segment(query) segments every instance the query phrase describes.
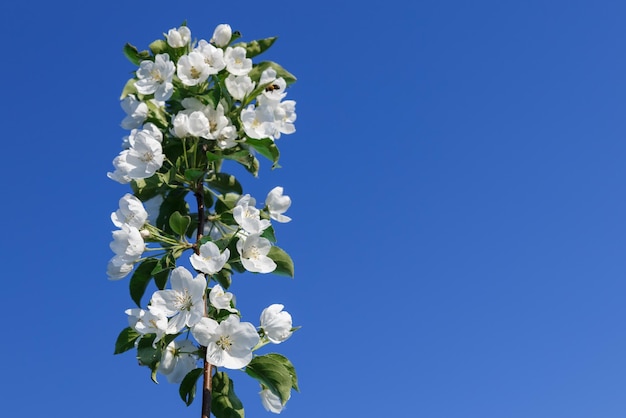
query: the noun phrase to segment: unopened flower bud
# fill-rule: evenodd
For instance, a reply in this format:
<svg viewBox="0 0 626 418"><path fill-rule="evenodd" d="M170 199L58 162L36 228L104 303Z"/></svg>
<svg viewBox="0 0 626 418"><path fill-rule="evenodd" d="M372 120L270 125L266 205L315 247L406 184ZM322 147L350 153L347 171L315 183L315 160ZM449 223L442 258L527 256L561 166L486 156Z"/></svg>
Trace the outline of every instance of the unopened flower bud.
<svg viewBox="0 0 626 418"><path fill-rule="evenodd" d="M223 47L227 45L230 41L232 36L232 30L229 24L219 24L215 29L213 36L211 40L215 45L219 47Z"/></svg>

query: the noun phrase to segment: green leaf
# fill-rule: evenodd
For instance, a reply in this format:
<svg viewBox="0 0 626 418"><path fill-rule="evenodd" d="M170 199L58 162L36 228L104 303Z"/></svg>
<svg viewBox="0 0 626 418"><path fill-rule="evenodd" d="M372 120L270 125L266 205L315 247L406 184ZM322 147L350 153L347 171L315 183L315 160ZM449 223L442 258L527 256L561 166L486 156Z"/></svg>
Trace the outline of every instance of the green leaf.
<svg viewBox="0 0 626 418"><path fill-rule="evenodd" d="M203 368L196 368L188 373L184 378L181 383L179 389L179 393L182 399L187 406L191 405L195 397L196 393L196 387L198 378L203 374Z"/></svg>
<svg viewBox="0 0 626 418"><path fill-rule="evenodd" d="M282 77L285 81L288 86L293 83L297 80L294 75L290 73L277 63L269 61L264 61L259 63L249 72L248 76L254 81L259 82L261 74L263 71L270 67L274 68L277 74L276 77L278 78Z"/></svg>
<svg viewBox="0 0 626 418"><path fill-rule="evenodd" d="M152 276L152 272L159 261L155 258L148 258L139 265L131 277L129 284L131 299L136 303L138 307L141 307L141 299L144 294Z"/></svg>
<svg viewBox="0 0 626 418"><path fill-rule="evenodd" d="M159 39L160 40L156 40L149 45L149 49L151 50L154 55L160 54L166 52L168 46L165 40Z"/></svg>
<svg viewBox="0 0 626 418"><path fill-rule="evenodd" d="M184 175L187 180L191 181L195 181L199 179L204 175L204 171L203 170L195 169L186 169Z"/></svg>
<svg viewBox="0 0 626 418"><path fill-rule="evenodd" d="M177 210L170 215L169 220L169 224L171 229L176 233L182 236L185 234L191 222L190 216L185 216L181 215Z"/></svg>
<svg viewBox="0 0 626 418"><path fill-rule="evenodd" d="M249 173L253 174L256 178L258 175L259 167L259 163L257 159L247 150L241 150L231 154L223 155L223 158L233 160L244 166Z"/></svg>
<svg viewBox="0 0 626 418"><path fill-rule="evenodd" d="M155 278L155 283L160 290L164 289L166 285L170 270L176 267L176 261L171 251L168 251L166 255L159 259L151 274Z"/></svg>
<svg viewBox="0 0 626 418"><path fill-rule="evenodd" d="M279 275L283 275L288 276L294 278L294 264L290 256L283 250L277 246L272 246L267 256L273 260L277 265L277 267L272 273Z"/></svg>
<svg viewBox="0 0 626 418"><path fill-rule="evenodd" d="M247 43L240 43L235 46L243 46L246 50L246 58L251 58L256 56L260 54L271 47L274 42L276 41L277 37L264 38L266 39L257 40Z"/></svg>
<svg viewBox="0 0 626 418"><path fill-rule="evenodd" d="M223 194L232 193L242 194L242 186L234 176L226 173L221 172L216 174L207 180L207 182L211 188Z"/></svg>
<svg viewBox="0 0 626 418"><path fill-rule="evenodd" d="M256 379L279 397L284 405L289 398L292 385L292 377L289 368L285 366L283 362L271 356L266 355L254 357L245 370L247 374Z"/></svg>
<svg viewBox="0 0 626 418"><path fill-rule="evenodd" d="M143 51L139 52L136 47L129 43L125 43L123 50L124 55L135 65L139 65L141 61L145 60L150 59L150 55L149 55L148 51Z"/></svg>
<svg viewBox="0 0 626 418"><path fill-rule="evenodd" d="M119 354L127 351L134 348L135 342L141 335L133 329L129 327L123 329L117 338L115 345L115 349L114 354Z"/></svg>
<svg viewBox="0 0 626 418"><path fill-rule="evenodd" d="M295 368L289 359L282 355L277 353L270 353L265 355L265 357L269 357L276 361L281 363L288 371L291 376L292 382L292 388L299 392L298 381L296 373Z"/></svg>
<svg viewBox="0 0 626 418"><path fill-rule="evenodd" d="M137 347L137 359L140 365L143 365L149 367L151 371L151 379L156 383L158 383L156 379L156 373L162 353L161 344L157 344L153 348L153 343L156 336L155 334L148 334L139 340Z"/></svg>
<svg viewBox="0 0 626 418"><path fill-rule="evenodd" d="M269 138L259 139L247 138L245 143L253 148L262 155L274 163L273 165L274 169L277 165L280 155L279 151L273 140Z"/></svg>
<svg viewBox="0 0 626 418"><path fill-rule="evenodd" d="M218 283L222 286L224 290L227 290L230 286L232 282L231 277L231 272L226 269L227 268L222 268L219 272L212 276L216 281Z"/></svg>
<svg viewBox="0 0 626 418"><path fill-rule="evenodd" d="M166 231L167 232L172 232L171 226L169 224L169 219L173 213L177 211L184 215L189 214L188 206L185 200L188 190L178 188L170 191L165 197L160 209L159 215L156 222L157 227Z"/></svg>
<svg viewBox="0 0 626 418"><path fill-rule="evenodd" d="M241 402L234 392L234 385L232 381L225 372L216 372L212 379L213 388L212 397L212 411L216 418L244 418L244 410Z"/></svg>
<svg viewBox="0 0 626 418"><path fill-rule="evenodd" d="M275 243L276 241L275 233L273 228L274 227L270 225L268 228L266 228L260 236L269 240L270 242Z"/></svg>
<svg viewBox="0 0 626 418"><path fill-rule="evenodd" d="M215 207L217 214L221 214L230 210L234 208L237 202L241 196L238 194L232 193L228 193L218 198Z"/></svg>

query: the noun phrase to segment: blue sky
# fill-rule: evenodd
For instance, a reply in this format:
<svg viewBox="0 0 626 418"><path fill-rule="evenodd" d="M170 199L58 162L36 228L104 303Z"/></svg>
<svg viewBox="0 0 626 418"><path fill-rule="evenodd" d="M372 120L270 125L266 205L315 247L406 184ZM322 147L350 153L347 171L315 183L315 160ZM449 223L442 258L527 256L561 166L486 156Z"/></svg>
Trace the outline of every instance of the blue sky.
<svg viewBox="0 0 626 418"><path fill-rule="evenodd" d="M209 38L216 24L228 23L248 40L278 35L278 42L264 57L278 62L298 77L288 96L297 101L297 133L280 139L282 169L240 178L245 189L260 199L273 187L281 184L292 198L291 223L277 226L279 243L296 262L296 278L243 276L232 286L245 317L253 323L268 303L284 303L302 329L277 349L291 359L299 372L301 393L293 395L282 417L555 418L626 417L626 257L625 187L626 87L626 4L618 1L464 1L310 2L138 2L15 1L2 7L0 30L5 47L3 66L4 185L2 260L5 282L4 383L0 406L2 416L52 415L70 417L199 416L199 402L185 408L173 384L154 385L130 353L112 356L115 337L126 324L124 310L132 306L125 281L109 282L105 273L112 225L108 217L127 188L106 178L123 136L118 95L134 68L120 52L125 41L143 47L186 19L195 36ZM249 417L272 416L259 405L257 384L241 372L231 373Z"/></svg>

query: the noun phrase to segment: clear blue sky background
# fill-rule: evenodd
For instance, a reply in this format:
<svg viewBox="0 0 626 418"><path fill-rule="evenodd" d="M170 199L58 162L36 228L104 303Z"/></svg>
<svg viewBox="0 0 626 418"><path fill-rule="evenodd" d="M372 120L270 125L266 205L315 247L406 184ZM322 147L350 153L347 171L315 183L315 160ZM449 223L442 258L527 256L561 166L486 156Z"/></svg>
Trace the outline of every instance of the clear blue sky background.
<svg viewBox="0 0 626 418"><path fill-rule="evenodd" d="M216 24L229 23L249 40L277 35L280 39L267 55L300 77L288 95L297 101L297 134L281 138L282 170L263 170L259 179L242 177L243 186L261 200L274 185L283 185L294 202L288 214L295 220L277 227L279 243L296 261L296 278L241 276L233 287L246 319L256 323L263 306L283 302L302 330L277 348L296 364L303 392L294 395L282 417L565 418L624 418L626 409L626 5L623 1L331 1L291 2L33 1L5 3L0 14L3 148L2 244L4 340L0 347L3 374L0 415L7 417L199 417L199 402L188 408L179 400L176 385L150 383L148 370L136 366L133 353L113 357L114 339L127 322L123 310L132 306L125 281L109 282L105 273L112 225L108 217L127 188L106 178L125 132L118 126L124 115L118 103L119 92L133 69L120 52L125 41L143 47L186 19L195 36L209 38ZM257 385L241 372L231 373L249 417L273 416L260 406Z"/></svg>

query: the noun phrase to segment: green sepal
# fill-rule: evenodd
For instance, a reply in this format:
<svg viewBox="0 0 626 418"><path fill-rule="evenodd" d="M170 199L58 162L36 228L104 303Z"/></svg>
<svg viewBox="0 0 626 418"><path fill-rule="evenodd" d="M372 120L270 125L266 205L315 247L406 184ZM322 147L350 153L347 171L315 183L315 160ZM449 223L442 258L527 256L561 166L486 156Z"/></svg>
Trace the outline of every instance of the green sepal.
<svg viewBox="0 0 626 418"><path fill-rule="evenodd" d="M276 41L277 37L271 37L263 39L252 41L248 43L243 42L233 46L233 47L240 46L246 49L246 58L252 58L262 53L271 47L274 42Z"/></svg>
<svg viewBox="0 0 626 418"><path fill-rule="evenodd" d="M235 176L225 173L221 172L215 174L208 179L207 180L208 185L213 189L223 194L232 193L236 193L241 195L243 190L241 185Z"/></svg>
<svg viewBox="0 0 626 418"><path fill-rule="evenodd" d="M121 331L116 340L114 354L120 354L134 348L136 340L142 335L137 332L133 328L128 327Z"/></svg>
<svg viewBox="0 0 626 418"><path fill-rule="evenodd" d="M271 66L276 72L276 77L278 78L282 77L285 81L288 86L293 83L297 80L294 75L290 73L277 63L269 61L263 61L254 66L248 75L253 81L259 82L262 72Z"/></svg>
<svg viewBox="0 0 626 418"><path fill-rule="evenodd" d="M285 366L284 362L274 357L267 355L254 357L245 369L246 373L257 380L263 385L272 391L275 395L279 397L283 405L286 403L290 396L290 392L292 387L292 377L289 368Z"/></svg>
<svg viewBox="0 0 626 418"><path fill-rule="evenodd" d="M293 261L289 255L283 250L277 246L272 246L267 256L273 260L277 265L276 269L272 272L273 274L282 275L294 278L294 265Z"/></svg>
<svg viewBox="0 0 626 418"><path fill-rule="evenodd" d="M203 368L196 368L188 373L183 379L179 387L179 393L181 398L187 406L191 405L195 397L196 393L196 389L197 381L203 373Z"/></svg>
<svg viewBox="0 0 626 418"><path fill-rule="evenodd" d="M216 372L212 379L213 388L212 395L212 407L211 411L215 416L217 418L244 418L244 409L241 402L234 392L234 385L232 381L225 372Z"/></svg>
<svg viewBox="0 0 626 418"><path fill-rule="evenodd" d="M253 148L262 155L268 159L273 162L273 168L277 168L280 155L278 148L274 142L271 138L255 139L251 138L247 138L245 143Z"/></svg>
<svg viewBox="0 0 626 418"><path fill-rule="evenodd" d="M129 284L131 299L136 303L138 307L141 307L141 300L149 283L152 276L152 272L156 266L159 260L155 258L148 258L141 263L136 269L131 278Z"/></svg>
<svg viewBox="0 0 626 418"><path fill-rule="evenodd" d="M170 215L169 220L169 224L172 231L180 235L180 236L184 236L191 222L191 216L185 216L181 215L179 211L175 211Z"/></svg>
<svg viewBox="0 0 626 418"><path fill-rule="evenodd" d="M161 39L158 39L153 42L149 45L149 49L151 50L154 55L160 54L166 52L168 48L168 45L165 40Z"/></svg>
<svg viewBox="0 0 626 418"><path fill-rule="evenodd" d="M148 51L143 51L139 52L136 47L129 43L124 44L123 52L124 54L130 62L136 65L139 65L141 61L150 59L150 55Z"/></svg>

